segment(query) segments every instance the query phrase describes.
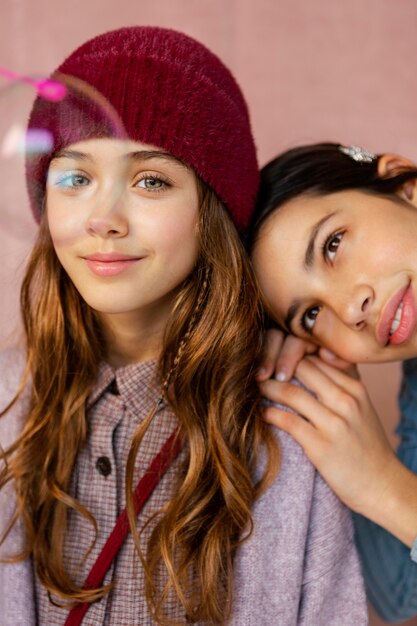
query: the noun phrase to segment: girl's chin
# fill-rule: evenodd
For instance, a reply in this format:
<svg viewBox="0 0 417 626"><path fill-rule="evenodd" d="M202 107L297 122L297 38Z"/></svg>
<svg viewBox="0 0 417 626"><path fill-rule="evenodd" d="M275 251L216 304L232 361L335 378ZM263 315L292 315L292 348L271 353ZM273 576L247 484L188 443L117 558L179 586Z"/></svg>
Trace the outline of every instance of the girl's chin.
<svg viewBox="0 0 417 626"><path fill-rule="evenodd" d="M362 355L358 358L357 363L362 364L381 364L412 359L417 357L417 347L415 343L407 342L407 345L389 345L382 349L380 353L374 354Z"/></svg>
<svg viewBox="0 0 417 626"><path fill-rule="evenodd" d="M82 296L87 305L96 312L99 316L108 317L124 315L137 315L141 308L135 303L128 303L117 301L119 302L110 302L106 301L104 302L99 299L93 298L86 298Z"/></svg>
<svg viewBox="0 0 417 626"><path fill-rule="evenodd" d="M140 315L141 308L125 306L115 306L111 307L103 305L103 306L91 304L89 306L96 311L99 315L103 317L132 316L132 317Z"/></svg>

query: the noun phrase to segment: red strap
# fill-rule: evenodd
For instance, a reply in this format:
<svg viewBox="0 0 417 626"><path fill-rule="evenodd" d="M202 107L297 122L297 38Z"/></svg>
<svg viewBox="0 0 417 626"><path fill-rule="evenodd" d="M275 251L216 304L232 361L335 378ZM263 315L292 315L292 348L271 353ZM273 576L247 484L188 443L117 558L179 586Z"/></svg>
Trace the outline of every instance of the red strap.
<svg viewBox="0 0 417 626"><path fill-rule="evenodd" d="M139 482L133 494L134 504L136 515L140 512L170 465L179 454L181 447L177 429L166 441L151 463L146 472ZM93 589L101 585L112 562L118 553L129 531L129 526L126 508L118 518L114 527L104 546L86 579L82 589ZM64 626L79 626L91 603L86 602L76 605L70 612Z"/></svg>

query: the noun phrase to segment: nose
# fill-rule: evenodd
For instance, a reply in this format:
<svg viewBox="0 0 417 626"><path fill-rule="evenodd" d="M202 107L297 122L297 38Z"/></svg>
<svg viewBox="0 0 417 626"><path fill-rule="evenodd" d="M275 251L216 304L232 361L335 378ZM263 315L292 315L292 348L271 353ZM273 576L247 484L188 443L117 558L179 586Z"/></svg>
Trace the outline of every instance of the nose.
<svg viewBox="0 0 417 626"><path fill-rule="evenodd" d="M107 197L97 198L96 204L92 209L88 217L86 227L89 234L95 236L95 235L105 239L110 238L117 238L125 236L128 232L128 220L124 208L122 194L120 193L116 198L114 194L108 194Z"/></svg>
<svg viewBox="0 0 417 626"><path fill-rule="evenodd" d="M343 296L340 300L339 310L338 313L343 322L347 325L356 330L360 330L367 324L374 299L374 293L372 288L368 285L361 284L355 286L354 290L349 294L342 294Z"/></svg>

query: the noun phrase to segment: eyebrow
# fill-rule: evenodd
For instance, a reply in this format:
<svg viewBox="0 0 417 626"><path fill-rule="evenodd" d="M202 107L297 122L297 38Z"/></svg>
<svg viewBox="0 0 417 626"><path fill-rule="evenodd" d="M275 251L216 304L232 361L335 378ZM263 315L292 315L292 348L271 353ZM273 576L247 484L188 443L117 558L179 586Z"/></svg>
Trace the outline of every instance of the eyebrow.
<svg viewBox="0 0 417 626"><path fill-rule="evenodd" d="M307 270L311 269L314 263L314 252L317 238L321 229L327 221L340 211L336 210L325 216L315 223L311 229L304 257L304 266ZM298 312L302 303L301 299L295 298L289 307L285 318L284 323L288 331L295 334L292 328L292 323Z"/></svg>
<svg viewBox="0 0 417 626"><path fill-rule="evenodd" d="M80 160L86 160L90 159L91 161L91 155L81 152L73 150L67 150L63 149L54 154L51 160L51 161L63 158L73 159Z"/></svg>
<svg viewBox="0 0 417 626"><path fill-rule="evenodd" d="M167 152L156 150L140 150L136 151L130 152L122 156L123 160L130 161L144 161L156 158L165 160L171 163L182 166L189 169L189 166L180 159ZM91 154L75 150L68 150L64 149L59 151L53 156L52 160L55 160L63 158L74 159L72 160L95 161Z"/></svg>
<svg viewBox="0 0 417 626"><path fill-rule="evenodd" d="M156 150L141 150L139 151L134 151L127 154L123 157L127 160L131 161L140 160L148 160L154 158L163 159L168 161L174 164L180 165L189 169L189 166L180 159L171 154L167 152Z"/></svg>

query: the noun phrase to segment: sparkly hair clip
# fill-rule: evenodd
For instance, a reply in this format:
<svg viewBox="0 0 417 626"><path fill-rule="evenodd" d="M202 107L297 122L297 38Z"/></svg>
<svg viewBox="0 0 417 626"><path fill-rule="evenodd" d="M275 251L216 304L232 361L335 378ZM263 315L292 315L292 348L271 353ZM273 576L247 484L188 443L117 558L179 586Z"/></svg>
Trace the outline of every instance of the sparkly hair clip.
<svg viewBox="0 0 417 626"><path fill-rule="evenodd" d="M345 154L357 162L370 163L375 159L376 159L376 155L370 152L366 149L359 146L352 145L347 147L343 146L339 146L339 151Z"/></svg>

